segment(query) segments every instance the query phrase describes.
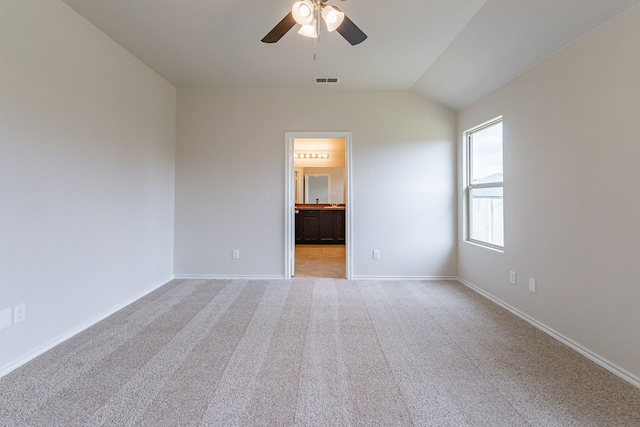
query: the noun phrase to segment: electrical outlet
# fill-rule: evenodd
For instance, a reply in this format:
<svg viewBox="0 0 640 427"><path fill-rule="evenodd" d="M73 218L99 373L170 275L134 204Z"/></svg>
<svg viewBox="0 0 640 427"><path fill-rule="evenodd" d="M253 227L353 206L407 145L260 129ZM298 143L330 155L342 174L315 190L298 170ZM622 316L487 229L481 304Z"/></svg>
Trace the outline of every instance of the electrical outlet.
<svg viewBox="0 0 640 427"><path fill-rule="evenodd" d="M240 257L240 251L238 249L234 249L232 252L232 258L235 259L239 259Z"/></svg>
<svg viewBox="0 0 640 427"><path fill-rule="evenodd" d="M512 284L516 284L516 272L514 271L510 271L510 283Z"/></svg>
<svg viewBox="0 0 640 427"><path fill-rule="evenodd" d="M380 250L373 250L373 259L377 260L380 259Z"/></svg>
<svg viewBox="0 0 640 427"><path fill-rule="evenodd" d="M15 324L25 320L26 316L26 305L27 304L23 303L14 307L13 316L14 325Z"/></svg>
<svg viewBox="0 0 640 427"><path fill-rule="evenodd" d="M533 293L537 292L536 291L536 280L533 278L529 278L529 291Z"/></svg>
<svg viewBox="0 0 640 427"><path fill-rule="evenodd" d="M3 329L12 325L12 308L10 307L0 311L0 329Z"/></svg>

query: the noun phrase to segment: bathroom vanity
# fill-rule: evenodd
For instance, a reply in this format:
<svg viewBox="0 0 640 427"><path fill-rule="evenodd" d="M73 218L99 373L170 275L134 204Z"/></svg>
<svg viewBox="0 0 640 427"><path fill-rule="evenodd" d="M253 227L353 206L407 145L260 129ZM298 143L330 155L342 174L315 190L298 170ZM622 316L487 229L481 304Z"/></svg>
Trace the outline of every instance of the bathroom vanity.
<svg viewBox="0 0 640 427"><path fill-rule="evenodd" d="M345 244L345 205L313 204L300 204L295 207L296 211L295 220L295 244Z"/></svg>

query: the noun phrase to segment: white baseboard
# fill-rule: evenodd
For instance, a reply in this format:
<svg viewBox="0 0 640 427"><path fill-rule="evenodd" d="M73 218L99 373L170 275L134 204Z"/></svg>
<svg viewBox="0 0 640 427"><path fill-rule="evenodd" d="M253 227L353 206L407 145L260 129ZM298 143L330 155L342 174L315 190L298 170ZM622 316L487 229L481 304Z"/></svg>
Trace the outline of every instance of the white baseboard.
<svg viewBox="0 0 640 427"><path fill-rule="evenodd" d="M217 275L195 274L178 274L173 277L177 279L217 280L285 280L284 275L236 275ZM454 276L393 276L358 275L352 276L351 280L400 280L433 281L459 281L458 277ZM308 277L300 277L300 279L308 279ZM292 279L297 279L297 277L292 277Z"/></svg>
<svg viewBox="0 0 640 427"><path fill-rule="evenodd" d="M63 342L69 339L118 311L173 280L173 277L165 280L153 285L149 288L141 293L122 302L110 308L93 319L73 329L68 331L50 342L29 352L4 366L0 367L0 378Z"/></svg>
<svg viewBox="0 0 640 427"><path fill-rule="evenodd" d="M535 319L495 297L487 292L461 278L456 278L460 283L502 307L524 320L543 332L573 349L605 369L640 389L640 379L634 375L612 363L586 348L543 324Z"/></svg>
<svg viewBox="0 0 640 427"><path fill-rule="evenodd" d="M409 281L458 281L459 279L454 276L377 276L359 275L355 275L350 279L355 280L382 280L380 281L389 280L400 281L404 280Z"/></svg>
<svg viewBox="0 0 640 427"><path fill-rule="evenodd" d="M283 280L285 276L273 275L257 275L253 276L241 275L236 276L230 275L196 275L190 274L188 275L175 275L174 278L177 279L188 279L211 280Z"/></svg>

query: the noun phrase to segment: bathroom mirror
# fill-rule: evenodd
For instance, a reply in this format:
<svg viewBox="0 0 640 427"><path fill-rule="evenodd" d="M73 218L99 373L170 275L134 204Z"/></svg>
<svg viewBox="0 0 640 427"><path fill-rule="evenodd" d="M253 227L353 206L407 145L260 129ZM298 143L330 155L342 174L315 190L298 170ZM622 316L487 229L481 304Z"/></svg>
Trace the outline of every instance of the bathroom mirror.
<svg viewBox="0 0 640 427"><path fill-rule="evenodd" d="M329 198L330 182L329 175L305 175L305 199L304 203L312 204L316 203L323 204L329 204Z"/></svg>

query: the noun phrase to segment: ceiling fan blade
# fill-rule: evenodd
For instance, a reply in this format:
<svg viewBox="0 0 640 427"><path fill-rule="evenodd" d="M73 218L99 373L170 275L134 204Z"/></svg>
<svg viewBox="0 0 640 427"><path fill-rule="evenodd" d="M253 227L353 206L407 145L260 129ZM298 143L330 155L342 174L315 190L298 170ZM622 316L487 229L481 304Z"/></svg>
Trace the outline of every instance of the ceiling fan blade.
<svg viewBox="0 0 640 427"><path fill-rule="evenodd" d="M368 37L365 33L345 15L342 23L336 30L352 45L356 45L364 41Z"/></svg>
<svg viewBox="0 0 640 427"><path fill-rule="evenodd" d="M284 17L261 41L265 43L275 43L281 39L296 23L296 22L291 11L290 13Z"/></svg>

